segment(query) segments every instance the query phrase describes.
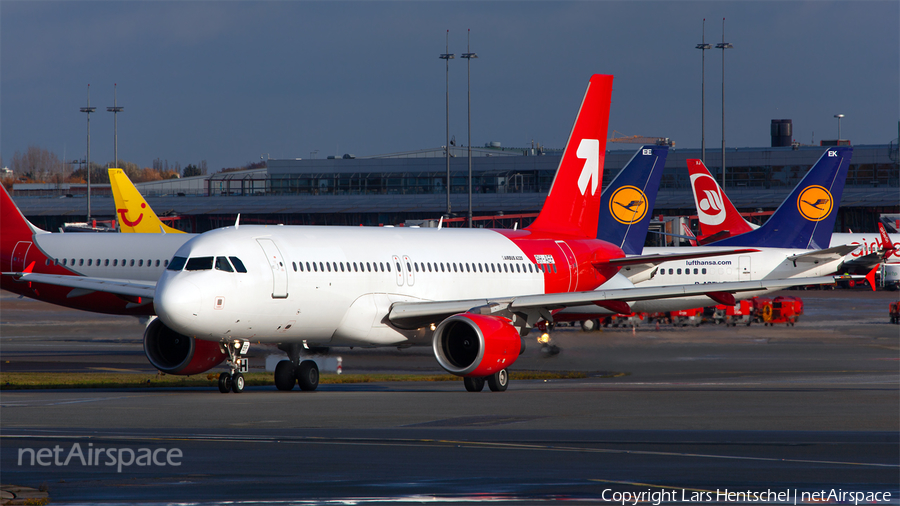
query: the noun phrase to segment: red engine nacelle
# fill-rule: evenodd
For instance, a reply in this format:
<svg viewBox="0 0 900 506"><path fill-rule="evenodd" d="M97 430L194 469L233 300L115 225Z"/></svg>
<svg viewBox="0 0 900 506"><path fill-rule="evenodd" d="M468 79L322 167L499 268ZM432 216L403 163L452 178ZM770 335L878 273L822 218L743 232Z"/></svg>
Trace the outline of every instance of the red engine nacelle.
<svg viewBox="0 0 900 506"><path fill-rule="evenodd" d="M226 359L226 355L221 349L218 342L199 340L180 334L165 326L161 320L154 319L145 330L143 342L145 354L152 365L166 374L185 375L191 375L201 373L214 367Z"/></svg>
<svg viewBox="0 0 900 506"><path fill-rule="evenodd" d="M451 316L440 323L434 332L433 347L436 359L443 369L455 375L469 377L482 377L491 375L512 365L519 356L522 344L518 330L512 325L509 319L503 317L464 313Z"/></svg>

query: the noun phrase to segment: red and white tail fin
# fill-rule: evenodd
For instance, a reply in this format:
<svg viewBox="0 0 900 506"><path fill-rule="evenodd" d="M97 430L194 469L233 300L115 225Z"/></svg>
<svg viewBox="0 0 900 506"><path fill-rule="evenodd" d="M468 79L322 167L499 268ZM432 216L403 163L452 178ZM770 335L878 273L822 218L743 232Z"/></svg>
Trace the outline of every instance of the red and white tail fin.
<svg viewBox="0 0 900 506"><path fill-rule="evenodd" d="M527 229L533 232L582 238L596 238L601 198L602 178L605 157L613 75L592 75L587 89L548 196L538 217Z"/></svg>
<svg viewBox="0 0 900 506"><path fill-rule="evenodd" d="M899 257L897 250L893 242L890 238L883 224L884 223L879 222L878 225L881 242L882 246L880 247L885 251L884 260L886 261L892 256Z"/></svg>
<svg viewBox="0 0 900 506"><path fill-rule="evenodd" d="M699 220L701 237L711 236L717 234L727 237L743 234L756 228L742 217L722 190L701 160L697 159L688 159L687 161L694 198Z"/></svg>
<svg viewBox="0 0 900 506"><path fill-rule="evenodd" d="M4 270L9 269L12 256L17 244L21 242L31 242L34 234L44 232L28 222L12 200L4 186L0 191L0 267Z"/></svg>

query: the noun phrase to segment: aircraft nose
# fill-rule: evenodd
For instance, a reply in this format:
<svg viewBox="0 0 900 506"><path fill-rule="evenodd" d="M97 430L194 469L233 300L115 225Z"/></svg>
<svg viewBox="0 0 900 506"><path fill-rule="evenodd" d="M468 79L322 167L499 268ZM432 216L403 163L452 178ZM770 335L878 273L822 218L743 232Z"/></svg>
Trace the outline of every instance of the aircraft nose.
<svg viewBox="0 0 900 506"><path fill-rule="evenodd" d="M201 291L194 283L177 276L164 276L157 286L154 301L154 308L159 318L168 326L183 333L191 333L190 325L196 321L201 309Z"/></svg>

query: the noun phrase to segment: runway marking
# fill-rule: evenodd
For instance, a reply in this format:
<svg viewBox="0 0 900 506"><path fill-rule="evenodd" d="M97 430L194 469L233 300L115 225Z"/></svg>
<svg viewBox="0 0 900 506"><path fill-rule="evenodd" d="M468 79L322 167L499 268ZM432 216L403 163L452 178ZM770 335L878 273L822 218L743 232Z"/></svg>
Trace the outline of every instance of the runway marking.
<svg viewBox="0 0 900 506"><path fill-rule="evenodd" d="M52 402L30 401L8 401L0 403L0 407L34 407L51 406L105 401L139 397L135 395L128 396L83 398Z"/></svg>
<svg viewBox="0 0 900 506"><path fill-rule="evenodd" d="M880 463L763 457L641 450L542 445L538 444L487 442L435 439L349 439L306 437L231 436L210 435L162 436L120 435L59 435L37 434L2 434L0 439L95 439L166 441L226 442L293 444L312 444L346 446L429 447L454 447L463 448L562 452L659 456L672 457L792 463L803 464L834 465L885 468L900 468L900 464L886 464Z"/></svg>

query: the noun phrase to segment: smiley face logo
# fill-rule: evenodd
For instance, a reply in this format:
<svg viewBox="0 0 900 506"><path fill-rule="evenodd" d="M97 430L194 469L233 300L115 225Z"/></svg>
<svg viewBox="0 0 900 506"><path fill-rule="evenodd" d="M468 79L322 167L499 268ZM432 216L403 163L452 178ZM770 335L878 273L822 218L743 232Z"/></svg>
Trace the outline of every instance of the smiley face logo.
<svg viewBox="0 0 900 506"><path fill-rule="evenodd" d="M128 219L126 215L128 213L128 209L117 209L117 211L120 215L123 222L126 225L130 227L135 227L141 222L143 217L143 213L140 213L137 219L133 222ZM146 203L141 203L141 209L146 208Z"/></svg>
<svg viewBox="0 0 900 506"><path fill-rule="evenodd" d="M820 221L829 216L833 208L833 198L830 192L822 186L816 185L805 188L798 197L797 204L798 210L803 217L811 221Z"/></svg>
<svg viewBox="0 0 900 506"><path fill-rule="evenodd" d="M647 197L641 190L633 186L623 186L615 191L610 198L609 205L609 209L611 214L615 220L623 224L629 225L639 221L647 214Z"/></svg>

